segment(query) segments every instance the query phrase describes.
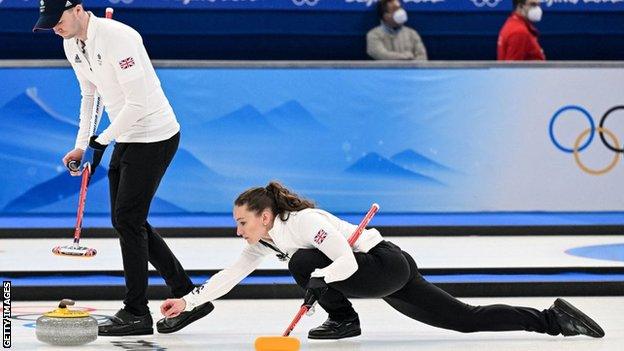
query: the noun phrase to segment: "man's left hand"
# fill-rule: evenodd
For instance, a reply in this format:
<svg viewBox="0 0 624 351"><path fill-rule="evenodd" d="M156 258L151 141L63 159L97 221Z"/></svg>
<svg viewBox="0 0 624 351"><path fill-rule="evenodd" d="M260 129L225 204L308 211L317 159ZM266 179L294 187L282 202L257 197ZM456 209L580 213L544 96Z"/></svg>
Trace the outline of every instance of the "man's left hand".
<svg viewBox="0 0 624 351"><path fill-rule="evenodd" d="M81 162L83 172L85 167L90 166L90 174L93 175L97 166L98 166L101 160L107 145L100 144L96 140L98 135L94 135L90 137L89 144L85 152Z"/></svg>

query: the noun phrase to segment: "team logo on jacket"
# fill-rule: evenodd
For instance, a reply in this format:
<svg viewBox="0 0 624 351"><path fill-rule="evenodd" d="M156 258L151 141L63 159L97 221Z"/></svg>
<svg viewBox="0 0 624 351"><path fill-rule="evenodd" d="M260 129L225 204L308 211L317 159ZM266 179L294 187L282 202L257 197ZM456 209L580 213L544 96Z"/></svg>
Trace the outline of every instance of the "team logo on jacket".
<svg viewBox="0 0 624 351"><path fill-rule="evenodd" d="M320 245L325 239L327 236L327 234L322 228L316 235L314 239L314 242Z"/></svg>
<svg viewBox="0 0 624 351"><path fill-rule="evenodd" d="M125 70L135 65L135 62L133 58L131 57L129 57L120 61L119 62L120 68Z"/></svg>
<svg viewBox="0 0 624 351"><path fill-rule="evenodd" d="M196 287L191 293L191 295L196 295L200 294L203 289L204 289L204 285L203 285Z"/></svg>
<svg viewBox="0 0 624 351"><path fill-rule="evenodd" d="M98 65L100 65L101 67L102 63L102 59L101 54L98 53L97 55L97 59Z"/></svg>
<svg viewBox="0 0 624 351"><path fill-rule="evenodd" d="M82 62L78 54L76 54L75 57L74 61L76 62L74 63L82 63Z"/></svg>

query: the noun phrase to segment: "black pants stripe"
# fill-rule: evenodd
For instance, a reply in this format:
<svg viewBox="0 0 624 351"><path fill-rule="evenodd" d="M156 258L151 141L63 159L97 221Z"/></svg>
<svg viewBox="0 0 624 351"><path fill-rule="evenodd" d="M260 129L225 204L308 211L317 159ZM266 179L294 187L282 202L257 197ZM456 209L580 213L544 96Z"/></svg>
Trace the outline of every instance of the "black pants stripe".
<svg viewBox="0 0 624 351"><path fill-rule="evenodd" d="M117 143L113 151L108 174L109 178L112 224L119 236L122 255L126 287L125 309L131 313L138 315L149 313L147 305L148 261L154 266L170 288L175 297L182 297L193 289L192 282L175 256L162 238L147 221L150 205L163 176L177 150L180 137L179 133L167 140L153 143Z"/></svg>
<svg viewBox="0 0 624 351"><path fill-rule="evenodd" d="M464 332L525 330L556 335L560 333L559 327L549 310L540 311L533 308L503 305L473 306L463 303L436 286L426 281L419 273L415 262L411 256L389 241L383 241L367 253L354 253L359 266L357 272L344 281L330 283L328 292L318 302L328 313L330 318L337 320L351 319L357 315L345 295L369 298L382 298L392 307L406 316L432 326ZM298 285L305 288L314 269L327 267L332 261L317 249L297 250L289 262L289 268Z"/></svg>

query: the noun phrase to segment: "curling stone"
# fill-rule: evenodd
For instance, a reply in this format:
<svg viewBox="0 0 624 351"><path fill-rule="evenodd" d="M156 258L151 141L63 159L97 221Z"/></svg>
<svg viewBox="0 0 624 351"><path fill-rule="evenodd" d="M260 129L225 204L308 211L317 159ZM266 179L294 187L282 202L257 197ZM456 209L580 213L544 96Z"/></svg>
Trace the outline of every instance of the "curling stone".
<svg viewBox="0 0 624 351"><path fill-rule="evenodd" d="M38 340L48 344L62 346L74 346L86 344L97 339L98 331L98 322L86 312L82 311L69 310L67 306L73 306L75 301L68 299L61 300L57 309L46 313L37 319L36 324L36 336Z"/></svg>

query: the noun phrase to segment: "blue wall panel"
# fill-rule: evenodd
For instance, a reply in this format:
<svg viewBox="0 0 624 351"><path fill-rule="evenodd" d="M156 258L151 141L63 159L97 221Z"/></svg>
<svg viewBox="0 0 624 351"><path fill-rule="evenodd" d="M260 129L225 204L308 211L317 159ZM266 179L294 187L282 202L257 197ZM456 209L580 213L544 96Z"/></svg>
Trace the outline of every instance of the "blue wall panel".
<svg viewBox="0 0 624 351"><path fill-rule="evenodd" d="M579 158L558 148L555 142L570 148L591 119L596 126L604 112L623 103L624 94L619 87L624 77L622 69L541 68L421 69L342 69L318 68L274 69L241 68L237 69L158 69L158 74L182 127L181 146L151 208L153 213L228 213L238 192L277 179L316 201L326 209L344 213L357 212L378 201L385 212L406 213L420 212L547 211L624 211L624 200L618 191L624 171L622 162L600 175L589 174L578 163L597 170L622 157L603 146L594 129L591 147L578 153ZM74 73L68 68L17 68L0 70L0 97L0 214L72 214L77 204L78 180L69 176L59 160L72 147L76 132L79 93ZM107 213L109 209L105 159L89 189L88 214ZM616 110L604 125L621 141L624 124L622 108ZM568 105L584 106L587 117L569 109L555 120L555 112Z"/></svg>

